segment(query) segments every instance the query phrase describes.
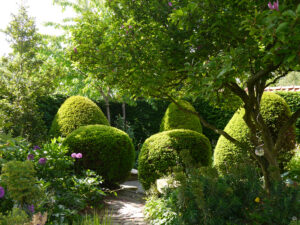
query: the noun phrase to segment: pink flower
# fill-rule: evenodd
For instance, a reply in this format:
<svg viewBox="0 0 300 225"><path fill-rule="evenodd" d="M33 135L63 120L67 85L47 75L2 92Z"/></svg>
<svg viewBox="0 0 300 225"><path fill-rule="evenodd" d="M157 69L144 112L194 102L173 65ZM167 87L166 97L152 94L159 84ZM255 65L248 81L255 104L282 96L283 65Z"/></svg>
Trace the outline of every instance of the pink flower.
<svg viewBox="0 0 300 225"><path fill-rule="evenodd" d="M38 162L40 162L38 163L42 165L46 163L47 159L45 158L40 158Z"/></svg>
<svg viewBox="0 0 300 225"><path fill-rule="evenodd" d="M79 158L77 159L82 158L82 153L77 153L76 156L76 158Z"/></svg>
<svg viewBox="0 0 300 225"><path fill-rule="evenodd" d="M172 2L168 2L168 4L171 8L172 5Z"/></svg>
<svg viewBox="0 0 300 225"><path fill-rule="evenodd" d="M129 29L133 28L131 27L133 26L129 25Z"/></svg>
<svg viewBox="0 0 300 225"><path fill-rule="evenodd" d="M74 49L74 53L77 54L78 52L76 46Z"/></svg>
<svg viewBox="0 0 300 225"><path fill-rule="evenodd" d="M279 10L279 1L278 0L275 2L273 2L273 5L270 1L268 4L269 9L274 10L280 11Z"/></svg>
<svg viewBox="0 0 300 225"><path fill-rule="evenodd" d="M72 158L76 158L77 154L76 153L72 153L71 156Z"/></svg>

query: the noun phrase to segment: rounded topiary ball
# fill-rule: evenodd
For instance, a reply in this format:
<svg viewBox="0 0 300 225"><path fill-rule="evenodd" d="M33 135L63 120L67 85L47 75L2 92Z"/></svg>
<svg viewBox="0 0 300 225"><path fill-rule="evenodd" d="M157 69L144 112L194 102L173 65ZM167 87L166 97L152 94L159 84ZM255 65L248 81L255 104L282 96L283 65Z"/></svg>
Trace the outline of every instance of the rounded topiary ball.
<svg viewBox="0 0 300 225"><path fill-rule="evenodd" d="M176 129L187 129L196 131L200 133L202 133L202 127L199 118L195 115L191 113L181 110L175 103L171 103L168 107L162 120L160 127L160 131L166 131ZM184 100L181 100L177 103L182 106L181 107L191 111L196 112L195 108L188 102Z"/></svg>
<svg viewBox="0 0 300 225"><path fill-rule="evenodd" d="M124 181L127 177L134 164L135 154L133 143L126 133L116 128L104 125L90 125L86 126L82 126L67 136L63 144L69 147L69 153L82 153L82 159L77 159L75 164L77 169L81 168L94 170L97 174L102 176L107 183L112 184L116 182Z"/></svg>
<svg viewBox="0 0 300 225"><path fill-rule="evenodd" d="M230 172L232 168L236 168L240 164L248 163L253 164L249 151L255 147L250 144L250 131L243 119L245 113L244 109L240 109L234 114L232 118L226 126L224 130L234 138L244 144L245 148L238 147L222 136L220 136L214 151L214 166L222 173ZM284 99L273 93L264 93L261 102L261 113L267 126L270 128L274 141L277 139L278 131L291 115L290 109ZM295 128L292 127L286 131L285 144L282 149L277 155L280 164L280 168L283 169L285 165L290 159L292 156L295 143Z"/></svg>
<svg viewBox="0 0 300 225"><path fill-rule="evenodd" d="M50 135L54 137L62 136L66 136L81 126L89 125L94 124L98 124L109 125L109 123L105 116L101 110L94 102L89 99L85 97L79 96L72 96L65 101L59 109L52 123L50 130Z"/></svg>
<svg viewBox="0 0 300 225"><path fill-rule="evenodd" d="M157 179L172 172L172 168L175 166L180 165L184 167L189 166L207 166L211 164L211 157L212 155L210 142L204 135L191 130L179 129L158 133L150 137L144 142L139 155L139 164L138 169L140 182L146 190L150 188L151 184L154 184ZM185 165L186 161L182 158L189 159L189 165Z"/></svg>

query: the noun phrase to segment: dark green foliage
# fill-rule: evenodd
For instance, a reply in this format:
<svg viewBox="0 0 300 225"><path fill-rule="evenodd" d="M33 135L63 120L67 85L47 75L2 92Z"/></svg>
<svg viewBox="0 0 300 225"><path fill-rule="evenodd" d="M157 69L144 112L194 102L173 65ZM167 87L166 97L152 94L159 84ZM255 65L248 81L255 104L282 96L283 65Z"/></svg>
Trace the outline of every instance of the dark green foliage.
<svg viewBox="0 0 300 225"><path fill-rule="evenodd" d="M186 167L182 160L183 154L189 154L191 157L191 163L195 166L209 166L211 163L211 146L208 139L202 134L191 130L178 129L162 132L154 135L147 139L143 145L139 157L139 164L138 168L139 174L139 179L143 186L146 190L159 178L173 171L173 167L180 165Z"/></svg>
<svg viewBox="0 0 300 225"><path fill-rule="evenodd" d="M81 126L93 124L100 124L109 125L108 121L99 107L92 101L85 97L79 96L72 96L65 101L58 111L52 123L50 131L50 135L55 137L60 136L66 136Z"/></svg>
<svg viewBox="0 0 300 225"><path fill-rule="evenodd" d="M292 112L295 112L299 107L300 109L300 92L292 92L280 91L275 93L281 96L281 97L285 99L285 100L289 106ZM297 142L300 143L300 119L299 117L296 123L296 126Z"/></svg>
<svg viewBox="0 0 300 225"><path fill-rule="evenodd" d="M246 149L238 147L232 143L222 136L219 139L214 152L214 164L218 170L224 173L229 171L231 167L240 163L248 161L251 157L249 151L253 151L253 147L250 143L249 136L250 136L250 132L246 124L243 119L244 109L239 109L234 115L225 128L225 131L230 135L239 141L247 146ZM261 103L261 113L267 125L271 130L274 142L276 140L279 128L287 121L291 114L290 110L287 104L284 99L277 95L273 93L264 93ZM288 162L293 154L292 151L295 145L295 130L293 126L290 129L286 131L285 143L283 147L281 152L278 153L278 159L282 170L285 165L287 161Z"/></svg>
<svg viewBox="0 0 300 225"><path fill-rule="evenodd" d="M169 190L162 198L159 203L157 199L152 199L148 200L146 207L149 212L149 205L154 213L155 207L159 207L159 211L163 207L165 212L171 212L173 222L172 225L197 225L201 224L210 225L228 224L237 225L245 225L264 224L269 225L273 224L284 225L289 225L293 217L297 217L300 209L299 194L299 187L287 187L282 183L276 184L271 190L269 196L264 189L258 173L251 167L240 167L231 173L223 176L219 176L216 170L208 168L195 169L191 173L187 175L182 172L176 172L175 177L181 184L178 188ZM155 224L165 224L160 222L158 217ZM150 214L152 220L156 219ZM164 219L160 218L161 222Z"/></svg>
<svg viewBox="0 0 300 225"><path fill-rule="evenodd" d="M67 98L68 97L60 94L55 94L57 95L52 95L42 96L38 97L37 102L38 106L38 110L42 113L43 117L43 120L46 126L48 131L50 130L52 122L57 112L60 107L64 102Z"/></svg>
<svg viewBox="0 0 300 225"><path fill-rule="evenodd" d="M195 115L191 113L186 112L180 109L175 103L171 103L168 107L162 120L160 127L160 131L166 131L176 129L187 129L196 131L200 133L202 133L202 127L199 118ZM178 101L178 103L181 107L193 112L197 112L196 111L192 105L188 102L184 100L182 100Z"/></svg>
<svg viewBox="0 0 300 225"><path fill-rule="evenodd" d="M82 153L83 158L76 161L77 169L81 168L94 170L99 175L103 176L105 182L112 183L122 181L127 178L131 169L133 166L135 156L134 153L134 147L131 140L126 133L116 128L104 125L89 125L87 126L83 126L74 131L65 139L64 144L69 147L70 154L73 152Z"/></svg>
<svg viewBox="0 0 300 225"><path fill-rule="evenodd" d="M193 105L198 113L208 122L213 125L220 129L224 129L226 125L229 121L234 113L234 111L227 110L215 107L213 105L199 97L193 102ZM207 137L208 137L213 146L215 146L220 135L214 132L214 131L203 126L203 134Z"/></svg>

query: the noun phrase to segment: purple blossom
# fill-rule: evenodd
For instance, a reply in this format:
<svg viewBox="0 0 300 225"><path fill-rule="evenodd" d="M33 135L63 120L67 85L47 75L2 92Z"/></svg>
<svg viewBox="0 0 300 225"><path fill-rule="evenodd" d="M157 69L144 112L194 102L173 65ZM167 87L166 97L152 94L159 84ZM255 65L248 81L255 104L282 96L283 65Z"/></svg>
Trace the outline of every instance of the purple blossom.
<svg viewBox="0 0 300 225"><path fill-rule="evenodd" d="M132 26L130 25L127 27L130 29L132 29Z"/></svg>
<svg viewBox="0 0 300 225"><path fill-rule="evenodd" d="M76 47L73 49L75 54L79 53L78 52Z"/></svg>
<svg viewBox="0 0 300 225"><path fill-rule="evenodd" d="M76 158L79 158L77 159L82 158L82 153L77 153L76 156Z"/></svg>
<svg viewBox="0 0 300 225"><path fill-rule="evenodd" d="M122 25L121 28L122 29L126 26Z"/></svg>
<svg viewBox="0 0 300 225"><path fill-rule="evenodd" d="M269 9L274 10L280 11L279 10L279 1L278 0L275 2L273 2L273 5L270 1L268 4Z"/></svg>
<svg viewBox="0 0 300 225"><path fill-rule="evenodd" d="M168 2L168 4L171 8L172 6L172 2Z"/></svg>
<svg viewBox="0 0 300 225"><path fill-rule="evenodd" d="M71 156L72 158L76 158L77 156L77 154L76 153L72 153Z"/></svg>
<svg viewBox="0 0 300 225"><path fill-rule="evenodd" d="M28 210L32 213L34 213L35 209L34 211L34 205L32 204L28 206Z"/></svg>
<svg viewBox="0 0 300 225"><path fill-rule="evenodd" d="M33 154L29 154L27 157L27 160L33 160L34 159L34 155Z"/></svg>
<svg viewBox="0 0 300 225"><path fill-rule="evenodd" d="M40 147L36 145L37 146L34 146L33 150L37 150L41 148Z"/></svg>
<svg viewBox="0 0 300 225"><path fill-rule="evenodd" d="M45 158L40 158L38 162L40 162L38 163L42 165L46 163L47 159Z"/></svg>
<svg viewBox="0 0 300 225"><path fill-rule="evenodd" d="M4 188L0 186L0 198L3 198L5 194L5 192Z"/></svg>

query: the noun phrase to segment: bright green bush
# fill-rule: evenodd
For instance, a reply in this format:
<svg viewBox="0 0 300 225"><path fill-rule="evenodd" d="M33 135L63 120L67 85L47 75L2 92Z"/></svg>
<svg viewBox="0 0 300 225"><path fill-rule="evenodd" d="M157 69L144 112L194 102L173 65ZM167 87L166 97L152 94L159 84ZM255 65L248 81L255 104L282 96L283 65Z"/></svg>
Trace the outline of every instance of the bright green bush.
<svg viewBox="0 0 300 225"><path fill-rule="evenodd" d="M1 181L7 186L8 192L10 197L18 203L22 207L26 205L33 204L39 201L42 196L42 192L37 184L38 179L35 176L34 164L30 161L23 161L25 162L17 161L11 161L3 165L1 177Z"/></svg>
<svg viewBox="0 0 300 225"><path fill-rule="evenodd" d="M202 134L191 130L177 129L175 130L167 131L156 134L147 139L143 145L139 157L139 164L138 168L139 174L139 179L141 183L146 190L159 178L171 172L174 167L179 165L186 166L183 162L182 158L185 154L189 154L191 161L191 165L199 166L197 165L207 166L211 164L211 146L208 139Z"/></svg>
<svg viewBox="0 0 300 225"><path fill-rule="evenodd" d="M195 115L184 111L179 108L175 103L171 103L168 107L162 120L160 128L160 131L166 131L176 129L187 129L196 131L200 133L202 133L202 127L199 118ZM188 102L183 100L178 101L178 103L184 108L191 111L196 112L196 111L192 105Z"/></svg>
<svg viewBox="0 0 300 225"><path fill-rule="evenodd" d="M135 156L134 147L131 140L127 134L119 129L104 125L89 125L87 126L83 126L74 131L65 139L64 144L69 147L70 154L73 152L78 153L82 153L83 157L77 160L75 164L78 168L90 169L95 171L96 173L104 178L105 182L112 183L122 181L128 176L133 165Z"/></svg>
<svg viewBox="0 0 300 225"><path fill-rule="evenodd" d="M50 135L55 137L60 136L66 136L81 126L96 124L110 125L105 116L101 110L94 102L89 99L85 97L79 96L72 96L65 101L59 109L52 123L50 131Z"/></svg>
<svg viewBox="0 0 300 225"><path fill-rule="evenodd" d="M225 131L234 138L243 143L245 143L246 149L243 149L235 145L222 136L219 139L214 152L214 164L218 170L224 173L229 171L232 166L242 163L247 163L251 157L249 152L252 147L249 140L250 132L246 124L243 119L244 113L244 109L239 109L234 115L225 128ZM264 93L261 103L261 113L267 125L271 130L274 142L276 140L278 132L282 125L287 121L291 114L290 110L287 104L284 99L277 95L273 93ZM295 145L295 128L291 127L290 129L286 131L285 144L282 149L278 154L278 160L279 160L281 169L283 169L285 165L290 159L292 156Z"/></svg>

